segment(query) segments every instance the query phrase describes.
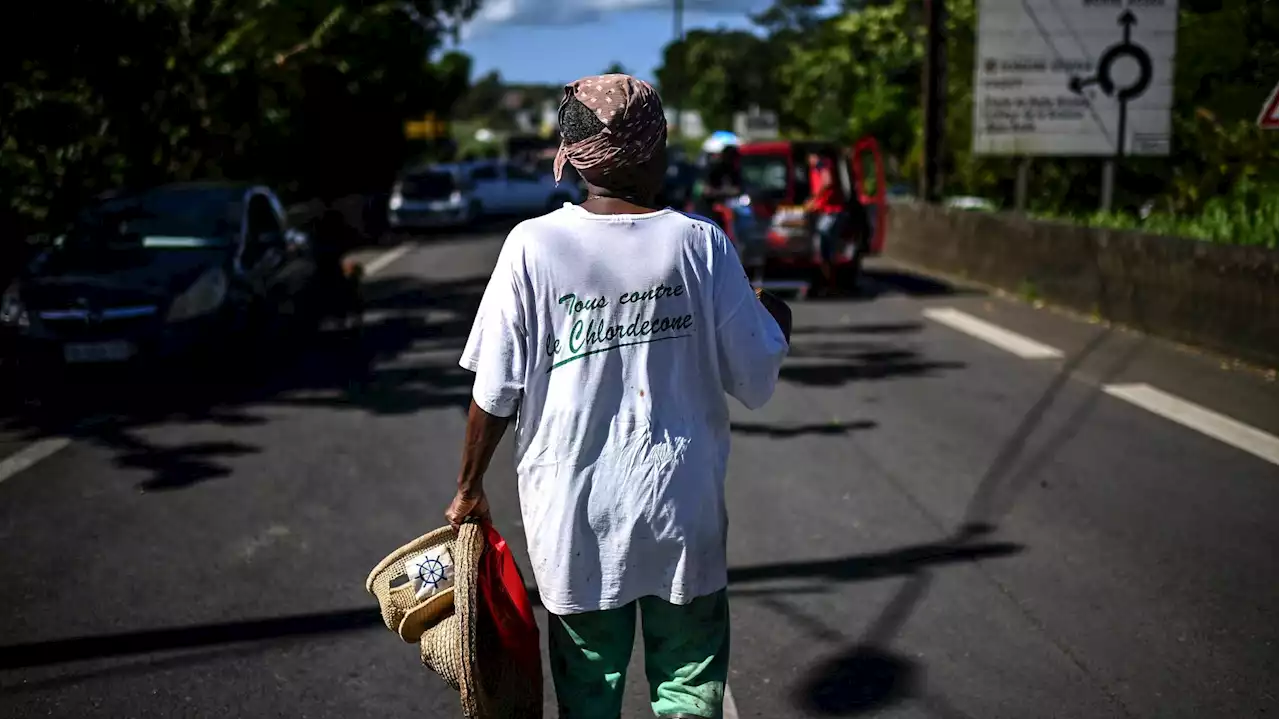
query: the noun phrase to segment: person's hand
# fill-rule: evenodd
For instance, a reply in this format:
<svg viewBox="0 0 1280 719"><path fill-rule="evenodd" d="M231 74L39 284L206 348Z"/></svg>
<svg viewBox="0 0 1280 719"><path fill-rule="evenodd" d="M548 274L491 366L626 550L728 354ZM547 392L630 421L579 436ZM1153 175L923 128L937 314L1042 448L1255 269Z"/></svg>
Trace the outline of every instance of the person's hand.
<svg viewBox="0 0 1280 719"><path fill-rule="evenodd" d="M490 516L489 504L483 491L473 495L468 495L458 491L445 514L445 518L455 530L468 518L475 518L483 520L488 520Z"/></svg>
<svg viewBox="0 0 1280 719"><path fill-rule="evenodd" d="M780 299L760 288L756 288L754 292L765 308L775 320L782 331L787 342L790 343L792 324L792 314L788 305Z"/></svg>

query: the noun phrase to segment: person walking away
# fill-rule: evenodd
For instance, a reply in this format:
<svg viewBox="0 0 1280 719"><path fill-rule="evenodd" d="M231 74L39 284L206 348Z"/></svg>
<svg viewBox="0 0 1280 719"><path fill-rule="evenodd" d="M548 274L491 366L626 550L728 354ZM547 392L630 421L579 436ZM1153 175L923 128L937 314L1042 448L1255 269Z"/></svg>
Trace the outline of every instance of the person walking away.
<svg viewBox="0 0 1280 719"><path fill-rule="evenodd" d="M804 206L811 222L815 262L818 266L823 286L819 290L819 294L834 294L837 289L834 265L834 260L839 249L844 228L845 207L841 191L836 184L831 162L811 153L808 158L810 183L810 197Z"/></svg>
<svg viewBox="0 0 1280 719"><path fill-rule="evenodd" d="M588 185L587 199L520 224L506 237L459 364L475 374L456 495L445 515L452 525L490 514L483 481L495 448L513 417L521 512L542 604L550 614L548 637L551 671L562 719L618 719L638 615L640 615L653 712L660 717L721 717L731 638L727 595L725 478L730 438L728 394L752 410L768 402L789 346L790 311L782 301L752 289L729 239L713 223L653 204L665 171L666 124L659 96L649 84L624 74L586 77L566 86L559 114L562 139L554 174L571 164Z"/></svg>

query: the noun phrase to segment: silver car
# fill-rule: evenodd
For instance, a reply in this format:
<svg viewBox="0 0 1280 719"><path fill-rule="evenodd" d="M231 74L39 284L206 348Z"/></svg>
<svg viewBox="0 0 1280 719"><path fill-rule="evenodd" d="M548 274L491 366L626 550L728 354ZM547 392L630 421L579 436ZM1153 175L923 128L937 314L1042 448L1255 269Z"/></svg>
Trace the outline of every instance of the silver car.
<svg viewBox="0 0 1280 719"><path fill-rule="evenodd" d="M401 228L462 226L486 216L533 216L555 209L564 203L581 200L581 188L576 184L566 180L557 185L550 176L519 164L502 161L478 161L480 162L438 164L404 173L393 188L388 207L390 226Z"/></svg>

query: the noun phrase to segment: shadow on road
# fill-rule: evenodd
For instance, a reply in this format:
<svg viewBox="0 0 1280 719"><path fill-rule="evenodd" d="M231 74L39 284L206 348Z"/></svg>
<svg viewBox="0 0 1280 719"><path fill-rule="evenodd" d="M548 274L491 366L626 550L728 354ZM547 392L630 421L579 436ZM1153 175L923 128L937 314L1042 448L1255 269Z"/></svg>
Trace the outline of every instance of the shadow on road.
<svg viewBox="0 0 1280 719"><path fill-rule="evenodd" d="M790 426L775 426L751 423L731 423L731 433L749 436L765 436L778 439L782 439L808 435L821 435L834 436L847 434L851 431L872 429L878 426L876 422L868 420L861 420L849 422L842 422L836 421L827 423Z"/></svg>
<svg viewBox="0 0 1280 719"><path fill-rule="evenodd" d="M367 319L360 329L321 332L233 350L223 358L180 367L96 369L92 371L62 372L33 387L16 387L15 401L0 403L0 430L25 443L58 435L110 450L116 466L146 470L150 474L137 485L143 491L176 490L230 475L227 459L260 452L262 448L242 442L201 442L167 445L146 438L144 429L173 422L237 427L261 425L269 421L262 407L325 407L383 415L407 414L438 407L467 407L472 377L455 363L488 278L484 276L444 282L407 278L370 279L366 284Z"/></svg>
<svg viewBox="0 0 1280 719"><path fill-rule="evenodd" d="M1017 544L1002 542L979 544L968 544L960 542L944 542L918 545L880 553L864 554L832 559L757 565L729 568L728 575L730 585L779 579L816 578L839 582L864 581L911 574L925 567L1008 556L1021 552L1023 547Z"/></svg>
<svg viewBox="0 0 1280 719"><path fill-rule="evenodd" d="M919 332L925 327L921 322L901 322L899 323L874 323L797 327L792 329L792 336L816 334L870 334L874 335L889 334L905 334Z"/></svg>
<svg viewBox="0 0 1280 719"><path fill-rule="evenodd" d="M938 361L927 359L913 349L897 348L860 349L856 346L838 346L826 345L809 347L798 343L792 349L779 374L779 380L799 384L833 387L853 382L933 375L938 371L961 369L967 365L954 361Z"/></svg>
<svg viewBox="0 0 1280 719"><path fill-rule="evenodd" d="M943 719L969 719L968 715L953 707L945 697L928 690L923 681L923 666L892 651L889 647L928 593L934 577L934 568L919 562L905 571L907 579L860 638L808 669L793 690L794 705L823 716L856 716L869 714L910 699ZM1037 473L1084 425L1102 393L1096 390L1069 415L1059 428L1027 457L1026 448L1074 372L1112 338L1112 329L1103 329L1075 356L1068 359L1019 423L977 483L959 527L950 533L939 519L926 515L947 538L932 546L932 551L957 556L981 538L993 535ZM1121 374L1139 353L1146 341L1137 343L1103 372L1097 388ZM1109 305L1110 289L1104 285L1098 288L1104 309ZM813 623L810 617L794 622L802 628ZM976 561L990 557L968 556L961 561ZM899 485L900 491L915 501L909 490Z"/></svg>
<svg viewBox="0 0 1280 719"><path fill-rule="evenodd" d="M0 671L110 657L116 657L296 637L357 631L384 626L377 607L370 607L263 619L218 623L65 639L0 647Z"/></svg>
<svg viewBox="0 0 1280 719"><path fill-rule="evenodd" d="M827 297L810 295L806 302L870 301L887 295L902 295L919 298L980 295L985 293L974 289L959 287L948 282L901 267L877 263L863 267L856 286ZM778 280L791 279L790 273L783 271L765 278Z"/></svg>

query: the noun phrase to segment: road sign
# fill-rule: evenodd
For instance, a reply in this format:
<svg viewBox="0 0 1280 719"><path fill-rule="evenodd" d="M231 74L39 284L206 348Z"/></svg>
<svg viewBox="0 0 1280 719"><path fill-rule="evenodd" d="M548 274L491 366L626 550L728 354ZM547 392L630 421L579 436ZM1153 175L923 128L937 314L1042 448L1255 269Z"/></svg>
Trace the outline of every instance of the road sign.
<svg viewBox="0 0 1280 719"><path fill-rule="evenodd" d="M1272 92L1267 102L1263 107L1258 119L1258 125L1264 129L1274 130L1278 130L1277 117L1277 94L1280 89L1280 84Z"/></svg>
<svg viewBox="0 0 1280 719"><path fill-rule="evenodd" d="M771 111L764 111L754 107L747 112L735 113L733 120L734 132L742 138L752 141L759 141L776 139L779 135L777 114Z"/></svg>
<svg viewBox="0 0 1280 719"><path fill-rule="evenodd" d="M427 114L421 121L406 121L404 127L405 137L409 139L432 140L445 137L448 133L448 126L446 122L439 120L432 114Z"/></svg>
<svg viewBox="0 0 1280 719"><path fill-rule="evenodd" d="M1063 155L1086 156L1168 155L1170 146L1173 74L1177 21L1177 0L979 0L978 42L975 60L973 152L994 155Z"/></svg>

